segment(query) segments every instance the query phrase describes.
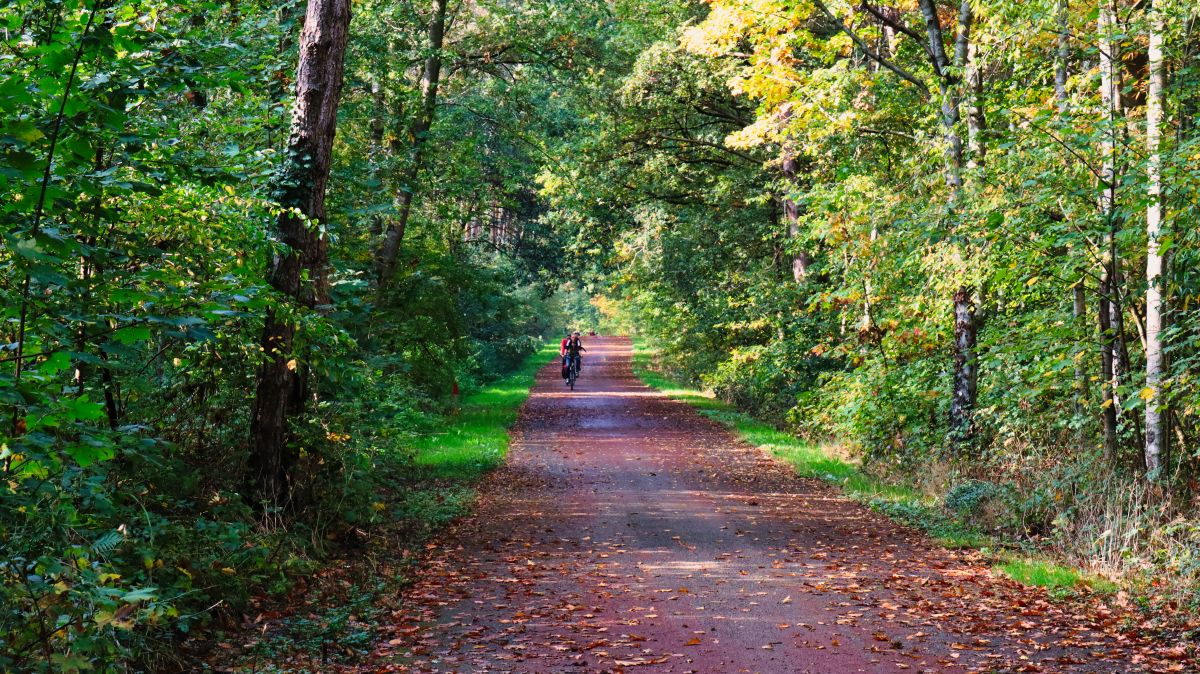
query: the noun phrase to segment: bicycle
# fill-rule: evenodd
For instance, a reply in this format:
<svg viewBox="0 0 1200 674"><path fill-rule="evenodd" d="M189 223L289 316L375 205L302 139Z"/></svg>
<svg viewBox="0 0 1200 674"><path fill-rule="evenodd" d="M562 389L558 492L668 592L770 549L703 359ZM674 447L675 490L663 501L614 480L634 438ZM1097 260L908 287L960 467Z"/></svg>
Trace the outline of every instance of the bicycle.
<svg viewBox="0 0 1200 674"><path fill-rule="evenodd" d="M579 368L578 357L574 356L568 356L568 373L567 382L571 390L574 390L576 380L579 373Z"/></svg>

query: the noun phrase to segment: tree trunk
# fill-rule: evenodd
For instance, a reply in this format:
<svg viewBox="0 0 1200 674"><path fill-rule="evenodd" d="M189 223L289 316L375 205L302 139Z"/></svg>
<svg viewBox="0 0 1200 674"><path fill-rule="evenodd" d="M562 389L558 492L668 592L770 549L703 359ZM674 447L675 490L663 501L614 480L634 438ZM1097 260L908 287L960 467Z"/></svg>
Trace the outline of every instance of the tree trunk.
<svg viewBox="0 0 1200 674"><path fill-rule="evenodd" d="M953 64L945 51L943 32L934 0L918 0L925 21L928 40L928 53L935 73L938 77L941 96L941 118L946 146L944 151L945 181L950 190L949 201L952 208L958 205L962 195L963 142L959 132L961 90L963 83L952 76L950 67L966 68L971 52L971 32L974 18L969 0L961 0ZM972 415L977 399L977 364L976 360L977 328L973 287L959 286L953 296L954 318L954 377L949 419L951 435L957 443L969 442L972 430ZM981 110L974 121L982 131L983 116ZM977 155L982 159L982 151Z"/></svg>
<svg viewBox="0 0 1200 674"><path fill-rule="evenodd" d="M975 42L968 42L965 57L964 82L967 94L968 158L967 166L972 169L983 168L986 157L986 147L982 136L987 125L983 105L983 80L981 67L978 61L978 50ZM961 31L969 31L971 17L966 13L970 12L968 3L963 2L964 12L960 17L960 21L967 21L966 28L960 27L960 40L965 39L969 41L969 34Z"/></svg>
<svg viewBox="0 0 1200 674"><path fill-rule="evenodd" d="M422 93L422 107L410 131L412 136L409 163L404 176L403 194L397 219L389 226L377 255L378 282L381 287L386 285L394 274L399 251L411 213L419 175L423 162L423 147L435 117L442 64L442 56L448 0L433 0L433 13L428 28L429 54L425 61L421 85Z"/></svg>
<svg viewBox="0 0 1200 674"><path fill-rule="evenodd" d="M1153 0L1149 14L1150 19L1148 56L1149 79L1146 120L1147 164L1149 200L1147 208L1146 315L1145 319L1146 387L1150 394L1145 401L1145 440L1144 455L1147 473L1151 479L1157 479L1160 475L1168 437L1164 428L1163 401L1160 394L1164 363L1161 335L1164 307L1161 284L1164 262L1160 249L1160 239L1162 227L1162 187L1160 143L1164 92L1163 39L1164 26L1162 0Z"/></svg>
<svg viewBox="0 0 1200 674"><path fill-rule="evenodd" d="M325 222L324 199L329 173L350 16L350 0L309 0L300 41L296 99L292 111L292 122L285 155L276 178L276 198L282 208L276 223L277 235L285 248L274 255L267 273L269 283L280 294L311 309L328 303L328 240L314 222ZM249 470L252 489L257 500L281 505L288 499L290 470L296 459L295 449L289 446L288 419L303 409L307 383L306 372L294 356L295 322L286 308L271 307L267 312L260 344L266 360L260 367L251 422L251 448Z"/></svg>
<svg viewBox="0 0 1200 674"><path fill-rule="evenodd" d="M925 19L932 65L939 80L939 90L941 94L941 118L946 146L944 151L945 163L945 181L951 192L951 203L957 200L962 183L961 173L963 153L962 141L957 128L960 118L958 89L949 71L951 64L945 50L943 34L934 0L918 0ZM963 58L967 57L965 48L969 43L971 12L968 2L963 1L960 22L965 18L967 23L960 26L956 43L964 46Z"/></svg>
<svg viewBox="0 0 1200 674"><path fill-rule="evenodd" d="M387 109L384 89L378 78L373 78L371 86L373 116L369 122L370 141L369 160L371 190L377 190L382 186L381 165L385 156L384 139L385 125L384 118L387 113ZM382 234L384 226L384 217L377 214L371 217L370 232L372 237L376 237Z"/></svg>
<svg viewBox="0 0 1200 674"><path fill-rule="evenodd" d="M794 247L799 234L799 206L789 194L784 194L781 200L785 219L788 225L788 237ZM794 281L798 283L803 281L807 276L811 259L806 251L795 251L792 255L792 273ZM785 185L790 188L796 184L798 164L793 156L785 149L785 155L781 164L781 170L785 178Z"/></svg>
<svg viewBox="0 0 1200 674"><path fill-rule="evenodd" d="M1066 85L1068 77L1069 41L1069 16L1067 0L1056 0L1056 47L1055 70L1055 96L1060 112L1065 112L1067 104L1067 98Z"/></svg>
<svg viewBox="0 0 1200 674"><path fill-rule="evenodd" d="M971 298L972 292L970 288L962 287L954 295L955 340L954 369L954 389L950 412L950 420L951 430L961 439L969 438L971 431L971 416L977 395L977 377L974 356L977 339L977 327L975 319L975 307Z"/></svg>
<svg viewBox="0 0 1200 674"><path fill-rule="evenodd" d="M1089 389L1087 373L1081 357L1075 359L1074 375L1075 383L1075 413L1082 416L1085 412ZM1086 335L1087 329L1087 315L1086 294L1082 277L1072 289L1073 301L1073 315L1075 326Z"/></svg>
<svg viewBox="0 0 1200 674"><path fill-rule="evenodd" d="M1110 463L1115 461L1117 454L1117 413L1118 403L1114 386L1114 355L1111 322L1109 291L1109 279L1107 272L1101 282L1099 295L1098 320L1101 339L1101 358L1102 380L1101 384L1103 429L1105 456Z"/></svg>
<svg viewBox="0 0 1200 674"><path fill-rule="evenodd" d="M1102 215L1107 224L1106 239L1101 285L1101 296L1099 322L1101 334L1102 367L1104 398L1103 407L1104 445L1109 460L1116 460L1118 441L1118 418L1120 403L1117 393L1117 385L1121 367L1118 347L1121 320L1119 296L1120 274L1116 236L1118 225L1115 209L1117 184L1116 167L1116 146L1117 119L1120 109L1120 55L1116 38L1116 13L1111 0L1100 0L1098 17L1099 55L1101 97L1106 128L1101 141L1100 207Z"/></svg>

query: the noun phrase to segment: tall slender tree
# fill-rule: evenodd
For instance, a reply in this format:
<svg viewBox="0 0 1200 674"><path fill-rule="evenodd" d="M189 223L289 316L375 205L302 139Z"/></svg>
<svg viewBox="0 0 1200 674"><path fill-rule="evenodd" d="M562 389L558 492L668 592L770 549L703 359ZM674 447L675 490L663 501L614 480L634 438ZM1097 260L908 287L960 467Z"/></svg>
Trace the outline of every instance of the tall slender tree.
<svg viewBox="0 0 1200 674"><path fill-rule="evenodd" d="M949 202L952 209L962 208L964 149L959 127L964 86L971 87L973 103L978 100L976 89L982 86L977 66L969 61L974 14L969 0L962 0L957 21L953 61L945 49L944 32L935 1L920 0L919 4L925 23L928 43L926 50L938 82L941 99L941 118L945 148L945 182L950 191ZM975 288L963 283L953 292L954 340L954 377L950 413L950 429L958 442L969 440L972 424L972 413L976 403L978 378L976 349L978 336L976 317ZM979 143L983 122L982 109L971 112L970 131L973 143ZM970 71L970 80L965 83L955 72ZM981 148L972 155L982 162L983 152Z"/></svg>
<svg viewBox="0 0 1200 674"><path fill-rule="evenodd" d="M1117 186L1116 160L1118 121L1121 109L1120 64L1117 17L1113 0L1100 0L1098 16L1100 86L1103 126L1100 148L1101 159L1099 207L1105 226L1105 240L1102 262L1098 318L1101 337L1101 359L1102 369L1104 446L1109 459L1115 459L1118 445L1118 414L1120 406L1117 389L1120 371L1119 327L1119 301L1120 269L1116 234L1119 226L1116 210Z"/></svg>
<svg viewBox="0 0 1200 674"><path fill-rule="evenodd" d="M1145 445L1144 456L1148 475L1155 480L1161 472L1167 437L1162 410L1161 381L1165 367L1162 339L1163 314L1165 309L1162 288L1162 278L1164 263L1160 242L1163 226L1162 191L1162 156L1160 150L1165 78L1164 73L1164 23L1162 6L1163 0L1152 0L1149 9L1149 30L1148 53L1149 83L1147 95L1146 129L1148 196L1146 219L1147 241L1145 317L1146 365Z"/></svg>
<svg viewBox="0 0 1200 674"><path fill-rule="evenodd" d="M423 67L421 85L422 104L410 130L411 141L408 164L404 174L398 215L388 226L377 254L377 272L380 285L386 285L394 273L399 252L411 215L414 201L418 188L418 180L424 164L426 140L435 119L444 57L442 52L445 36L448 0L433 0L432 12L428 26L428 53Z"/></svg>

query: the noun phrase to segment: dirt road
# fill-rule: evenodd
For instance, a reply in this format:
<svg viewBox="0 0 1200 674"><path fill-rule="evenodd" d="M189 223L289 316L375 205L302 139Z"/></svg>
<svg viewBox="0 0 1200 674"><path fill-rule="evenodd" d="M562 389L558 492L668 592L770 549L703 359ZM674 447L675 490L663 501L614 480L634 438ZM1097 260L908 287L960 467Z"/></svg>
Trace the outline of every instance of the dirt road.
<svg viewBox="0 0 1200 674"><path fill-rule="evenodd" d="M370 665L380 671L495 672L900 672L1100 672L1137 670L1129 642L1118 642L1114 616L1096 600L1069 607L1050 602L1042 593L996 577L966 555L936 548L920 535L843 498L826 485L800 478L681 404L641 385L632 375L628 340L592 340L576 391L567 391L553 365L543 371L518 423L508 465L487 479L477 512L436 543L421 580L410 590Z"/></svg>

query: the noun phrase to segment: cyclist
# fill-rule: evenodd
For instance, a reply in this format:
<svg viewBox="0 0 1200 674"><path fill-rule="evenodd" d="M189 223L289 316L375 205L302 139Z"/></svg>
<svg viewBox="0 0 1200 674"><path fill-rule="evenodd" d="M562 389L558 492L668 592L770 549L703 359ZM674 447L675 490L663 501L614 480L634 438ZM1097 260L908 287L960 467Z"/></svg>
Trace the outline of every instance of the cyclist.
<svg viewBox="0 0 1200 674"><path fill-rule="evenodd" d="M582 361L581 352L586 351L582 344L579 331L575 331L567 336L560 344L560 355L563 360L563 377L567 378L567 370L571 359L575 360L577 372L582 370Z"/></svg>
<svg viewBox="0 0 1200 674"><path fill-rule="evenodd" d="M567 380L567 347L572 338L572 331L568 328L565 336L560 343L560 357L562 361L562 378Z"/></svg>

